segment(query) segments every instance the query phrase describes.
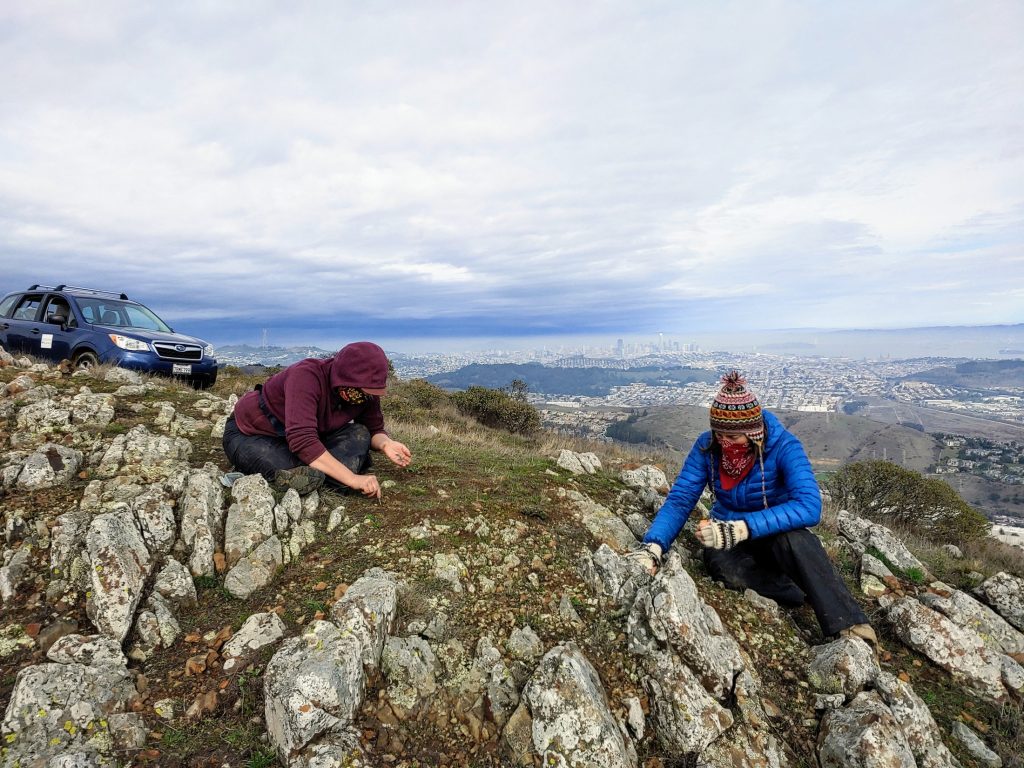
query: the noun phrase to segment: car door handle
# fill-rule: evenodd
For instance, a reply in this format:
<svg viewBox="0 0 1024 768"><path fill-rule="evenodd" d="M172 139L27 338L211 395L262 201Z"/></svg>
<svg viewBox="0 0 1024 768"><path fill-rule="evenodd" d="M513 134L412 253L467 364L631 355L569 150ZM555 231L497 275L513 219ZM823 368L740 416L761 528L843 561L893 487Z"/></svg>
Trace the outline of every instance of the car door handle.
<svg viewBox="0 0 1024 768"><path fill-rule="evenodd" d="M7 323L2 323L4 324L0 324L0 330L8 330L11 324Z"/></svg>
<svg viewBox="0 0 1024 768"><path fill-rule="evenodd" d="M30 330L30 333L34 334L38 334L40 333L40 329L38 328L34 328Z"/></svg>

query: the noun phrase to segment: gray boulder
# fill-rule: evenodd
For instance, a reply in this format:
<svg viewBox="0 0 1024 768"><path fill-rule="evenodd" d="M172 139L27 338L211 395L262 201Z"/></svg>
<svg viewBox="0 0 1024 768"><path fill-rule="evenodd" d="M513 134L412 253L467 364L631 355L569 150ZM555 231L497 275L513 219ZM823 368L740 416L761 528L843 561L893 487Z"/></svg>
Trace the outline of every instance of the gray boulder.
<svg viewBox="0 0 1024 768"><path fill-rule="evenodd" d="M158 484L148 486L128 503L147 548L151 554L166 554L170 551L177 537L177 525L172 504L164 495L162 487Z"/></svg>
<svg viewBox="0 0 1024 768"><path fill-rule="evenodd" d="M213 555L220 549L223 524L223 488L219 479L220 471L208 464L204 469L190 471L179 504L181 517L180 540L189 556L188 563L190 572L195 576L215 574Z"/></svg>
<svg viewBox="0 0 1024 768"><path fill-rule="evenodd" d="M966 593L943 584L939 583L931 585L936 591L923 594L919 597L925 605L939 612L961 627L976 632L991 649L1000 653L1011 654L1024 654L1024 634L1017 630L993 610Z"/></svg>
<svg viewBox="0 0 1024 768"><path fill-rule="evenodd" d="M595 593L611 600L617 607L624 608L631 606L635 598L638 589L649 584L652 578L637 560L622 556L606 544L601 544L593 554L585 549L580 558L580 574Z"/></svg>
<svg viewBox="0 0 1024 768"><path fill-rule="evenodd" d="M144 425L137 425L125 434L116 436L103 455L97 472L100 477L112 477L116 475L128 475L137 476L148 482L168 479L175 475L186 477L189 470L184 463L192 452L191 443L186 439L151 434Z"/></svg>
<svg viewBox="0 0 1024 768"><path fill-rule="evenodd" d="M554 648L546 654L524 689L523 698L532 718L532 739L534 751L541 756L543 764L603 768L636 768L637 757L634 747L612 714L597 672L575 644L569 643Z"/></svg>
<svg viewBox="0 0 1024 768"><path fill-rule="evenodd" d="M566 449L562 449L557 459L557 465L575 475L588 474L593 474L601 468L601 462L595 454L591 453L579 453Z"/></svg>
<svg viewBox="0 0 1024 768"><path fill-rule="evenodd" d="M97 428L105 427L113 420L115 413L114 407L115 403L115 396L108 394L94 394L86 392L74 396L71 401L70 418L71 423L75 425L90 426Z"/></svg>
<svg viewBox="0 0 1024 768"><path fill-rule="evenodd" d="M645 659L646 674L643 683L650 698L652 709L653 730L659 743L666 752L688 755L700 753L734 725L733 714L707 691L694 672L673 653L659 650L647 655Z"/></svg>
<svg viewBox="0 0 1024 768"><path fill-rule="evenodd" d="M833 642L813 648L814 656L808 667L807 673L808 681L815 690L824 693L841 693L851 698L874 681L880 671L877 660L868 644L858 638L842 638Z"/></svg>
<svg viewBox="0 0 1024 768"><path fill-rule="evenodd" d="M958 720L953 723L952 730L952 735L974 759L987 768L1002 768L1002 759L995 752L988 748L977 734Z"/></svg>
<svg viewBox="0 0 1024 768"><path fill-rule="evenodd" d="M626 524L606 507L594 501L584 494L574 490L565 491L566 496L572 503L574 514L589 532L596 542L606 544L618 551L628 551L636 544L637 540Z"/></svg>
<svg viewBox="0 0 1024 768"><path fill-rule="evenodd" d="M848 706L827 712L821 722L818 739L818 755L821 768L874 768L882 766L889 768L918 768L913 753L902 730L893 714L876 692L866 691L858 694Z"/></svg>
<svg viewBox="0 0 1024 768"><path fill-rule="evenodd" d="M234 597L245 599L255 591L269 584L277 570L283 563L283 554L281 542L275 535L264 541L242 560L238 561L225 577L224 586Z"/></svg>
<svg viewBox="0 0 1024 768"><path fill-rule="evenodd" d="M231 495L234 501L228 511L224 534L224 548L227 564L231 568L274 534L274 513L275 501L267 481L259 474L241 477L231 486Z"/></svg>
<svg viewBox="0 0 1024 768"><path fill-rule="evenodd" d="M896 535L886 527L859 517L844 510L839 513L838 522L840 533L849 539L869 548L873 548L882 553L889 562L902 571L915 569L927 574L927 568L916 558Z"/></svg>
<svg viewBox="0 0 1024 768"><path fill-rule="evenodd" d="M368 668L376 668L386 639L393 629L398 607L398 593L399 583L396 575L373 567L365 572L332 607L331 616L339 628L350 633L358 639L362 650L362 662Z"/></svg>
<svg viewBox="0 0 1024 768"><path fill-rule="evenodd" d="M85 540L90 562L90 591L86 606L89 617L100 632L120 642L124 640L133 623L135 611L141 599L143 587L151 566L151 559L140 534L126 510L99 515L92 520Z"/></svg>
<svg viewBox="0 0 1024 768"><path fill-rule="evenodd" d="M630 651L643 655L662 648L670 648L697 674L706 690L718 700L724 700L732 689L734 678L744 667L738 644L725 628L717 612L700 598L695 584L676 553L672 553L649 585L639 590L629 616L627 632Z"/></svg>
<svg viewBox="0 0 1024 768"><path fill-rule="evenodd" d="M78 634L68 634L59 638L52 644L47 652L47 659L62 664L78 664L102 667L126 667L127 661L118 642L112 638L99 635L86 636Z"/></svg>
<svg viewBox="0 0 1024 768"><path fill-rule="evenodd" d="M167 558L166 562L157 575L154 585L154 591L163 596L176 609L194 607L198 602L196 589L192 576L184 566L173 558Z"/></svg>
<svg viewBox="0 0 1024 768"><path fill-rule="evenodd" d="M1001 571L985 581L978 587L978 591L993 608L1008 622L1019 630L1024 631L1024 579Z"/></svg>
<svg viewBox="0 0 1024 768"><path fill-rule="evenodd" d="M927 705L916 694L910 684L887 672L880 672L875 679L876 690L896 719L917 762L918 768L960 768L960 764L942 741L941 733Z"/></svg>
<svg viewBox="0 0 1024 768"><path fill-rule="evenodd" d="M82 463L83 455L80 451L55 443L46 443L26 459L16 481L18 487L28 490L36 490L65 484L75 477Z"/></svg>
<svg viewBox="0 0 1024 768"><path fill-rule="evenodd" d="M231 673L242 668L263 648L280 640L286 633L285 624L275 612L266 612L250 615L239 629L222 647L221 653L225 660L223 667L224 673Z"/></svg>
<svg viewBox="0 0 1024 768"><path fill-rule="evenodd" d="M639 489L650 489L657 490L666 487L668 483L665 473L660 469L652 465L644 465L638 468L623 471L620 476L621 481L626 485L632 488Z"/></svg>
<svg viewBox="0 0 1024 768"><path fill-rule="evenodd" d="M995 702L1006 701L1009 692L1003 682L1005 662L1016 665L1011 659L989 649L975 632L958 626L941 614L908 597L898 601L888 609L887 617L896 635L908 646L922 653L977 695ZM1012 667L1007 667L1007 671L1012 673Z"/></svg>
<svg viewBox="0 0 1024 768"><path fill-rule="evenodd" d="M397 707L407 713L415 712L425 706L429 707L431 699L438 691L438 684L436 678L437 660L429 644L421 637L414 636L402 638L391 637L387 639L383 648L381 659L381 669L388 682L387 687L388 700L393 708Z"/></svg>

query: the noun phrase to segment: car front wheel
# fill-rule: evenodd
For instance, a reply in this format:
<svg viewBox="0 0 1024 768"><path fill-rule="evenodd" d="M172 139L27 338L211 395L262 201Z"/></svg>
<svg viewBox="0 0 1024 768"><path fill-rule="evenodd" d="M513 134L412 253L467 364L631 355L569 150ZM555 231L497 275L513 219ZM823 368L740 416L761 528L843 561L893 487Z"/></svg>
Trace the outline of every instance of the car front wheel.
<svg viewBox="0 0 1024 768"><path fill-rule="evenodd" d="M74 359L74 365L76 369L88 369L99 365L99 361L96 355L90 351L84 351L77 354Z"/></svg>

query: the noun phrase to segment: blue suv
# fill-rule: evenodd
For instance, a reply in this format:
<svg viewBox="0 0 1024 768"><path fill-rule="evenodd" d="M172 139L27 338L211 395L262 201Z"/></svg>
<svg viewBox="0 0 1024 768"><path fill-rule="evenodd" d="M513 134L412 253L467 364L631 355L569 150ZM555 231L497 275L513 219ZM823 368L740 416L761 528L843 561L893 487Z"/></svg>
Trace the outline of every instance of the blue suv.
<svg viewBox="0 0 1024 768"><path fill-rule="evenodd" d="M62 285L56 287L33 285L26 291L8 294L0 302L0 345L13 354L29 354L56 362L69 358L77 368L87 368L100 362L146 372L185 377L196 387L207 388L217 380L217 363L212 345L200 339L176 333L148 308L123 294Z"/></svg>

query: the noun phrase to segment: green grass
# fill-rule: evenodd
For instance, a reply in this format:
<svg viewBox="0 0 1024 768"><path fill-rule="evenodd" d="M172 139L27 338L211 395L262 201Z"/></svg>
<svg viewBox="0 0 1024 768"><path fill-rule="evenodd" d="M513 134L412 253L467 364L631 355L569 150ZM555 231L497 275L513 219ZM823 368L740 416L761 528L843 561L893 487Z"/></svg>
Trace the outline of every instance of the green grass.
<svg viewBox="0 0 1024 768"><path fill-rule="evenodd" d="M414 552L428 549L430 545L429 541L425 539L410 539L406 545L408 550Z"/></svg>

